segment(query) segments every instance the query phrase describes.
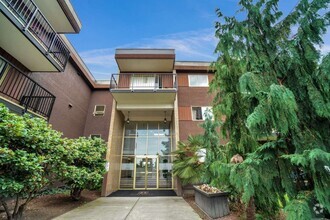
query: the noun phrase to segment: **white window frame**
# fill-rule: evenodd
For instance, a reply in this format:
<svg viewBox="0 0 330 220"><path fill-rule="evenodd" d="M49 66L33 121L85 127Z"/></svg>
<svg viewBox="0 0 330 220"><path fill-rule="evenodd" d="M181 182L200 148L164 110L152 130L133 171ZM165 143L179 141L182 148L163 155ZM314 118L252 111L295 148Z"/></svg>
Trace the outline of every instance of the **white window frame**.
<svg viewBox="0 0 330 220"><path fill-rule="evenodd" d="M106 105L95 105L94 107L93 116L98 116L96 117L103 116L104 116L106 107ZM103 111L96 111L96 110L98 106L103 106L104 107Z"/></svg>
<svg viewBox="0 0 330 220"><path fill-rule="evenodd" d="M189 87L209 87L209 83L208 74L190 74L189 73L188 78ZM191 77L194 77L195 76L199 77L198 76L206 77L206 84L196 85L191 85Z"/></svg>
<svg viewBox="0 0 330 220"><path fill-rule="evenodd" d="M205 121L206 117L205 119L205 111L208 109L210 109L212 113L212 120L214 119L213 114L212 106L191 106L191 113L192 121ZM193 114L193 108L201 108L202 115L202 119L194 119Z"/></svg>

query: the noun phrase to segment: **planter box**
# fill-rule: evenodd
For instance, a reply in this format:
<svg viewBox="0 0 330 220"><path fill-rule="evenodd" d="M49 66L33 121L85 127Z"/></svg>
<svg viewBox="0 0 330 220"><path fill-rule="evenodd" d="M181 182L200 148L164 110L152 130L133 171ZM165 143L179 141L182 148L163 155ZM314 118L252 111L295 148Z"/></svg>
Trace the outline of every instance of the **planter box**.
<svg viewBox="0 0 330 220"><path fill-rule="evenodd" d="M206 213L212 218L219 218L229 214L230 213L229 209L228 198L229 193L227 192L215 193L209 194L201 190L195 186L194 185L195 195L195 201L198 206Z"/></svg>

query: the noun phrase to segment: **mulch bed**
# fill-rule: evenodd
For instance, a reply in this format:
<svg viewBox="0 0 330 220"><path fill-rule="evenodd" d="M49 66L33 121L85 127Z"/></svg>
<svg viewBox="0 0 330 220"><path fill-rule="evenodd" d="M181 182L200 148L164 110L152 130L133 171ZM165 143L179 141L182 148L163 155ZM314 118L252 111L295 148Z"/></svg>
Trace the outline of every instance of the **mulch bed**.
<svg viewBox="0 0 330 220"><path fill-rule="evenodd" d="M84 190L80 201L74 201L70 198L69 194L64 194L46 195L38 197L34 199L28 204L27 209L24 214L24 219L27 220L36 220L34 219L43 220L49 220L61 215L69 211L82 205L92 201L100 197L100 191L92 191ZM0 212L0 219L6 219L6 215L5 212Z"/></svg>

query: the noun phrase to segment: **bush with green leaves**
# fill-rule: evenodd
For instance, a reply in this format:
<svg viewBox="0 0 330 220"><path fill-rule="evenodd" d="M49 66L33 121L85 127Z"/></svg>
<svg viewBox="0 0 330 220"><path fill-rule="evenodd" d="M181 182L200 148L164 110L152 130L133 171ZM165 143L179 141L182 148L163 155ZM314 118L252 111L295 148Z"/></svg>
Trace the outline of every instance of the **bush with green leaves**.
<svg viewBox="0 0 330 220"><path fill-rule="evenodd" d="M204 168L204 164L200 161L201 155L198 155L198 153L203 147L203 141L202 136L189 136L186 142L180 141L178 143L176 151L173 151L173 154L175 154L175 158L173 162L173 175L179 177L183 185L191 184L195 184L202 183L203 179Z"/></svg>
<svg viewBox="0 0 330 220"><path fill-rule="evenodd" d="M6 212L8 219L20 219L27 205L37 194L41 190L50 183L54 167L58 166L63 151L61 134L50 127L45 120L38 118L32 118L29 115L19 116L10 112L4 105L0 104L0 201ZM15 199L15 203L12 212L8 204L8 200Z"/></svg>
<svg viewBox="0 0 330 220"><path fill-rule="evenodd" d="M105 158L106 146L105 142L99 138L89 138L81 137L77 139L66 139L64 145L65 151L65 155L63 155L63 160L61 164L58 168L57 173L61 181L71 188L71 197L75 200L79 200L83 189L87 189L92 190L100 188L105 170L105 166L106 162L104 158Z"/></svg>
<svg viewBox="0 0 330 220"><path fill-rule="evenodd" d="M77 139L63 139L61 133L52 129L50 125L43 119L31 116L27 114L21 116L9 112L8 108L0 103L0 201L5 210L8 219L21 219L28 203L34 198L47 189L53 181L62 181L68 185L71 189L71 196L75 199L79 199L82 189L99 189L105 170L105 163L104 156L106 149L106 145L104 141L98 138L94 139L81 137ZM14 208L9 204L14 198Z"/></svg>

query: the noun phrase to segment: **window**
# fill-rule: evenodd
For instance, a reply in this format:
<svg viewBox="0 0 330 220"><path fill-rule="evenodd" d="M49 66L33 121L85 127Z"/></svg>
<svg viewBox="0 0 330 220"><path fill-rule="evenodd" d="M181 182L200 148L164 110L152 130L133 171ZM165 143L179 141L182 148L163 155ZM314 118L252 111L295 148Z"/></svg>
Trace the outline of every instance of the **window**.
<svg viewBox="0 0 330 220"><path fill-rule="evenodd" d="M208 75L206 74L202 75L188 75L189 82L189 86L192 87L208 87Z"/></svg>
<svg viewBox="0 0 330 220"><path fill-rule="evenodd" d="M0 57L0 74L2 70L5 65L5 61L3 61Z"/></svg>
<svg viewBox="0 0 330 220"><path fill-rule="evenodd" d="M95 116L104 116L105 112L105 107L107 106L103 105L95 105L94 111L93 114Z"/></svg>
<svg viewBox="0 0 330 220"><path fill-rule="evenodd" d="M205 120L208 114L213 119L212 107L208 106L204 106L206 107L192 107L192 120Z"/></svg>
<svg viewBox="0 0 330 220"><path fill-rule="evenodd" d="M101 138L101 135L99 134L91 134L90 136L92 139L97 138Z"/></svg>
<svg viewBox="0 0 330 220"><path fill-rule="evenodd" d="M156 79L154 75L139 75L137 76L133 76L132 79L131 85L131 89L153 89L157 88L158 85L157 84Z"/></svg>

